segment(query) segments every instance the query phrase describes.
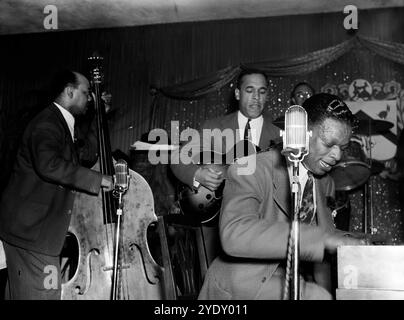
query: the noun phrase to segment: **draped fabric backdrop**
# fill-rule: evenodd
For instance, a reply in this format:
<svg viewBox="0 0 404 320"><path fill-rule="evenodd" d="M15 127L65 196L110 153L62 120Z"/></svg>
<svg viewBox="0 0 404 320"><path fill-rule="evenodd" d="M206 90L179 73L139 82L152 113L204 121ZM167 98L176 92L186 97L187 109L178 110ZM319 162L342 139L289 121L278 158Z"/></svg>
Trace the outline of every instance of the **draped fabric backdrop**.
<svg viewBox="0 0 404 320"><path fill-rule="evenodd" d="M381 101L385 99L392 99L397 101L397 122L399 130L403 128L404 106L404 90L400 90L404 74L404 44L379 40L360 36L356 36L337 45L288 59L252 63L226 68L203 78L164 88L156 88L153 114L158 115L153 117L154 122L152 127L162 127L170 131L170 114L177 113L179 118L182 113L202 115L201 120L225 113L232 110L231 99L237 74L243 68L253 68L265 71L270 77L271 98L267 107L274 119L284 114L285 110L289 105L289 96L294 84L304 80L311 83L318 92L328 92L338 95L345 100L351 100L348 92L350 83L358 79L365 79L374 85L372 98ZM390 244L404 244L404 232L403 213L400 207L398 186L397 182L385 180L375 174L368 181L372 188L373 204L373 214L367 219L372 220L374 231ZM350 227L352 231L362 232L364 212L363 199L364 195L362 187L348 192L351 208ZM188 118L181 123L179 130L185 129L192 120ZM396 144L397 134L394 138Z"/></svg>
<svg viewBox="0 0 404 320"><path fill-rule="evenodd" d="M294 85L300 81L306 81L310 83L319 91L329 91L330 87L343 83L349 86L352 81L359 78L363 78L371 81L386 82L393 79L401 83L404 67L404 44L360 36L356 36L334 46L310 52L300 56L284 59L251 63L241 63L236 66L225 68L202 78L168 87L154 89L155 99L152 105L152 117L151 128L162 127L168 130L171 128L169 124L172 119L180 119L184 111L187 115L197 113L202 113L201 120L233 111L235 107L232 97L237 76L240 71L245 68L259 69L267 73L270 78L270 89L271 93L267 108L274 118L281 115L289 105L290 93ZM181 122L182 128L195 126L194 119L188 118ZM337 89L334 93L348 99L347 93ZM177 117L171 117L177 113Z"/></svg>
<svg viewBox="0 0 404 320"><path fill-rule="evenodd" d="M139 27L1 36L0 63L0 164L3 169L0 173L0 188L4 188L20 136L28 120L43 107L47 97L47 89L52 73L61 68L70 68L88 74L87 59L96 49L104 58L105 87L112 95L112 106L117 110L112 116L110 126L112 150L119 149L128 154L132 143L153 128L170 128L170 121L178 121L180 130L187 127L197 128L203 120L221 115L232 110L233 81L240 67L254 65L266 70L272 82L268 107L274 118L279 117L289 104L289 96L294 84L300 81L308 81L319 91L326 85L349 83L358 78L384 83L393 80L403 84L402 45L385 46L385 42L404 43L403 21L404 8L359 11L360 28L355 36L343 28L344 13L340 12L335 13L175 24L145 26ZM166 196L172 199L173 188L162 185L162 180L168 180L166 168L160 168L150 175L149 181L154 191L164 189ZM164 197L159 201L162 211L167 209ZM390 60L396 50L399 54L393 57L395 62Z"/></svg>

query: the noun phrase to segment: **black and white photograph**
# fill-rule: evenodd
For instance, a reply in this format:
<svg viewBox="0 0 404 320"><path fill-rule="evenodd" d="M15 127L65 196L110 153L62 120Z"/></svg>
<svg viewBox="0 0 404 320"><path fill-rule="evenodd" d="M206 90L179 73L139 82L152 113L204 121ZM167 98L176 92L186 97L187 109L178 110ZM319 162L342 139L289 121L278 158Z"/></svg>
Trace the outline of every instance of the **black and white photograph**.
<svg viewBox="0 0 404 320"><path fill-rule="evenodd" d="M244 317L261 314L259 301L282 300L404 300L404 0L0 0L0 300L121 300L144 301L145 318Z"/></svg>

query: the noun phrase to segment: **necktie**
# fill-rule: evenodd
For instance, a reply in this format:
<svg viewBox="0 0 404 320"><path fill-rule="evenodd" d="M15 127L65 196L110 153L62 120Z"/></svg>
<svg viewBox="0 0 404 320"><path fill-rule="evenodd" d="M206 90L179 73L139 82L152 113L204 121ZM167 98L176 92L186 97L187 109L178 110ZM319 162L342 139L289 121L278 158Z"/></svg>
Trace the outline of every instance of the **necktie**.
<svg viewBox="0 0 404 320"><path fill-rule="evenodd" d="M251 119L248 119L248 120L245 127L244 134L244 150L243 154L244 156L248 156L250 154L249 149L249 143L251 143L251 135L250 137L251 132L250 123Z"/></svg>
<svg viewBox="0 0 404 320"><path fill-rule="evenodd" d="M244 140L250 140L250 131L251 133L250 123L251 119L248 119L248 120L245 127L244 134Z"/></svg>
<svg viewBox="0 0 404 320"><path fill-rule="evenodd" d="M305 186L301 203L300 214L300 218L302 223L312 224L316 224L315 214L314 209L313 185L313 176L309 171L308 173L308 179Z"/></svg>

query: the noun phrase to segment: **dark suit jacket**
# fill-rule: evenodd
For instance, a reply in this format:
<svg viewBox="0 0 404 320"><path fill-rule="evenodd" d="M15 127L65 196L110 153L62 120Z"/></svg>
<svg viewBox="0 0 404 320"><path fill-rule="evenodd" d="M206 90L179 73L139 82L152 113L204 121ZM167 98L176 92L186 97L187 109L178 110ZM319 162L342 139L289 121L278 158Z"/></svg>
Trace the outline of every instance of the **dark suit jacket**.
<svg viewBox="0 0 404 320"><path fill-rule="evenodd" d="M44 254L56 256L60 254L69 224L73 205L75 190L98 194L101 183L102 175L98 172L80 166L77 153L67 124L58 108L53 103L37 115L30 123L25 130L10 180L0 202L0 238L13 245Z"/></svg>
<svg viewBox="0 0 404 320"><path fill-rule="evenodd" d="M222 153L226 153L239 141L239 137L236 133L238 126L238 111L224 116L205 121L198 132L199 136L197 137L192 136L190 141L186 144L187 150L198 150L198 153L201 149L216 151ZM275 141L280 139L280 129L273 125L270 116L265 113L263 114L264 120L259 143L260 150L264 150L269 147L271 140ZM179 180L188 185L192 186L194 174L198 167L196 164L185 164L180 162L179 164L172 164L171 168L174 174ZM227 129L232 131L233 139L227 140L226 136L215 138L218 136L209 137L203 134L203 129L210 129L208 130L218 129L222 132ZM172 152L172 159L179 158L180 148Z"/></svg>
<svg viewBox="0 0 404 320"><path fill-rule="evenodd" d="M225 185L224 196L220 218L220 235L222 246L227 255L216 259L210 267L206 276L199 298L204 299L277 299L281 298L283 282L279 282L280 276L275 280L274 274L280 263L286 261L287 247L290 224L289 214L291 210L290 199L290 183L285 160L278 150L274 150L250 156L250 161L256 161L256 171L250 175L240 175L238 171L240 164L231 165L228 171L228 179ZM316 179L316 190L318 226L300 225L300 260L314 262L314 279L323 287L330 289L330 271L328 266L322 263L324 255L324 239L328 233L338 232L334 228L331 212L326 203L326 197L334 195L334 185L332 179L327 175Z"/></svg>

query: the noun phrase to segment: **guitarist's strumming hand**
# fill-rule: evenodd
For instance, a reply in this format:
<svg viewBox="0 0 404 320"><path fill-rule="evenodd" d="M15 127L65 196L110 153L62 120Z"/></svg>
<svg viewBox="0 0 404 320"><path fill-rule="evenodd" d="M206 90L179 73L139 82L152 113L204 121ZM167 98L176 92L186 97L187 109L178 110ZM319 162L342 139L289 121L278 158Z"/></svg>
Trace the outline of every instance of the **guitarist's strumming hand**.
<svg viewBox="0 0 404 320"><path fill-rule="evenodd" d="M194 178L195 176L195 180L210 190L213 191L217 190L219 186L220 186L224 179L224 175L222 171L218 171L213 169L213 168L204 167L200 167L195 173Z"/></svg>

